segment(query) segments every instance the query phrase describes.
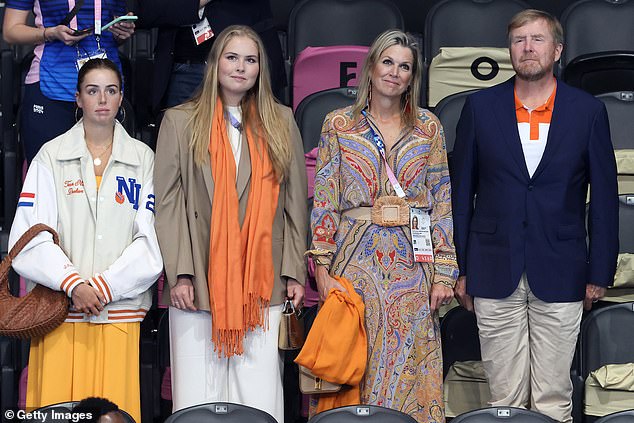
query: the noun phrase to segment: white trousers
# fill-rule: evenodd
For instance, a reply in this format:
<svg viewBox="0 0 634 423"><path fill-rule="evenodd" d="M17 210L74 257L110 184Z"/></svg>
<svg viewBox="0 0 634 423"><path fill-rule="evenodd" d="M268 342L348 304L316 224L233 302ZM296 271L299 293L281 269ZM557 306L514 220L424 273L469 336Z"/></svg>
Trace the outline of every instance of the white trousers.
<svg viewBox="0 0 634 423"><path fill-rule="evenodd" d="M570 370L579 331L583 302L549 303L539 300L531 291L524 273L515 292L509 297L502 299L474 298L474 304L478 325L483 363L491 393L490 406L512 406L532 409L561 422L572 422L572 382L570 378Z"/></svg>
<svg viewBox="0 0 634 423"><path fill-rule="evenodd" d="M283 362L278 349L278 337L282 306L278 305L269 308L269 329L265 331L261 328L246 334L244 341L244 352L241 356L221 357L214 350L211 338L211 313L203 311L193 312L180 310L173 307L169 307L170 341L173 411L199 404L214 402L226 402L237 403L263 410L270 414L280 423L284 422L284 404L282 380Z"/></svg>

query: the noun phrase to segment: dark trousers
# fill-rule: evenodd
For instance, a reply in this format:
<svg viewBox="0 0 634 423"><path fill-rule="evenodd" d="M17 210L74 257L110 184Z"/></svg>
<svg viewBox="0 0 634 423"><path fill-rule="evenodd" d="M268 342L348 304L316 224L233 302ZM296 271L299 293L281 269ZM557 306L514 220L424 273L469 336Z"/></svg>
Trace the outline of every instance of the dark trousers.
<svg viewBox="0 0 634 423"><path fill-rule="evenodd" d="M25 85L23 99L21 107L19 128L20 138L24 151L25 158L29 164L35 156L43 144L62 134L68 130L76 123L75 116L76 103L56 100L52 100L41 93L39 83Z"/></svg>
<svg viewBox="0 0 634 423"><path fill-rule="evenodd" d="M201 83L203 78L205 68L205 64L174 63L168 87L164 99L164 108L169 108L185 102L193 95Z"/></svg>

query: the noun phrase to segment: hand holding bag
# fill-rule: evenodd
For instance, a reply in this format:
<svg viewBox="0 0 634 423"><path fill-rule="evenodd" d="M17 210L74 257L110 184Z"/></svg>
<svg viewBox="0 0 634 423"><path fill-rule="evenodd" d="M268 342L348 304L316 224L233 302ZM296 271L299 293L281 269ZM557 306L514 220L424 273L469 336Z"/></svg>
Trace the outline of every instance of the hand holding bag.
<svg viewBox="0 0 634 423"><path fill-rule="evenodd" d="M287 298L284 303L280 323L280 328L278 338L278 348L282 350L297 350L302 348L305 339L303 322L301 319L301 311L296 311L293 302Z"/></svg>
<svg viewBox="0 0 634 423"><path fill-rule="evenodd" d="M0 335L25 339L44 335L50 332L62 323L68 316L69 300L63 291L54 291L45 286L37 284L33 290L23 297L13 297L9 291L8 277L12 261L29 242L42 231L47 231L51 233L55 244L59 245L59 236L53 229L43 224L36 224L25 232L0 264Z"/></svg>

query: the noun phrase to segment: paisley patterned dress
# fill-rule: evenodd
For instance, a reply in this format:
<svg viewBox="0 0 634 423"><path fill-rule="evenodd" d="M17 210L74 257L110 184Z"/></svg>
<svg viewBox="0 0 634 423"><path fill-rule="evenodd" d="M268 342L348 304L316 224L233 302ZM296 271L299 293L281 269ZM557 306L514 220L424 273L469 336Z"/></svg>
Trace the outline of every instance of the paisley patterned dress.
<svg viewBox="0 0 634 423"><path fill-rule="evenodd" d="M411 415L419 422L444 422L442 358L437 314L430 312L429 297L430 285L439 283L453 287L458 274L454 251L449 177L443 131L438 119L428 111L420 109L414 128L403 130L394 146L387 153L387 160L403 189L410 205L429 210L431 218L434 263L414 263L411 235L408 226L382 227L368 221L356 220L341 214L346 210L362 206L372 206L380 196L396 195L386 173L385 163L373 140L371 126L379 133L370 116L354 119L349 107L331 112L326 118L322 130L316 169L314 204L311 220L315 261L329 268L331 274L347 277L364 300L366 308L365 320L368 338L368 364L361 387L361 402L396 409Z"/></svg>

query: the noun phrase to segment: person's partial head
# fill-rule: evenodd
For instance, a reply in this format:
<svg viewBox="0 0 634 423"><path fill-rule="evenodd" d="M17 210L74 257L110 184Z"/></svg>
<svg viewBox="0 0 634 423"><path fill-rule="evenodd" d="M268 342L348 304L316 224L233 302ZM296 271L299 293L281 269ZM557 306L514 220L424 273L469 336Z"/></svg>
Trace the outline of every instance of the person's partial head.
<svg viewBox="0 0 634 423"><path fill-rule="evenodd" d="M107 59L91 59L82 66L78 74L76 98L77 106L82 109L84 120L92 123L111 124L113 123L123 100L122 87L122 77L115 63Z"/></svg>
<svg viewBox="0 0 634 423"><path fill-rule="evenodd" d="M195 161L199 166L209 160L208 147L212 122L209 117L214 115L217 99L221 98L223 106L240 104L242 111L242 125L254 134L259 134L266 142L268 153L277 177L281 181L289 170L291 159L290 136L288 122L282 118L271 89L270 76L267 55L260 37L253 29L243 25L235 25L226 28L219 34L210 51L205 72L201 86L192 99L181 107L192 109L188 123L192 133L190 145L194 152Z"/></svg>
<svg viewBox="0 0 634 423"><path fill-rule="evenodd" d="M116 404L104 398L94 397L89 397L80 401L73 409L73 413L79 413L90 414L91 418L83 420L87 423L124 423L125 419Z"/></svg>
<svg viewBox="0 0 634 423"><path fill-rule="evenodd" d="M368 103L373 92L383 95L400 97L403 120L408 124L412 124L416 118L418 99L420 93L422 77L422 62L419 48L414 38L410 35L399 30L389 30L380 34L371 45L361 73L358 93L354 108L354 113L359 113Z"/></svg>
<svg viewBox="0 0 634 423"><path fill-rule="evenodd" d="M555 62L559 60L563 49L563 29L558 20L549 13L533 9L529 9L518 13L513 17L508 25L507 31L511 61L518 78L528 81L535 81L552 75Z"/></svg>
<svg viewBox="0 0 634 423"><path fill-rule="evenodd" d="M415 215L412 219L412 228L414 229L418 229L418 219Z"/></svg>
<svg viewBox="0 0 634 423"><path fill-rule="evenodd" d="M217 95L221 96L223 102L234 103L236 98L241 101L253 98L257 101L260 93L272 96L267 56L262 42L258 34L247 26L235 25L227 28L220 33L215 41L209 54L202 91L215 94L212 99L214 103Z"/></svg>

